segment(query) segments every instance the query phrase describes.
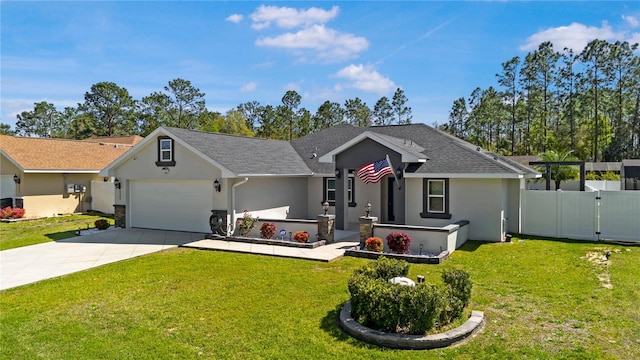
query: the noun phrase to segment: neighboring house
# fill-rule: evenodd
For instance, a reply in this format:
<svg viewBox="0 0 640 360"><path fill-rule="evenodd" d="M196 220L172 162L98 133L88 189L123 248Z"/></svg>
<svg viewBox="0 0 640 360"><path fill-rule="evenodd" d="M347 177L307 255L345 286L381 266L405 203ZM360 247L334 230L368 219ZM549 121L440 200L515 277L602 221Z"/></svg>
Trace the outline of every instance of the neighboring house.
<svg viewBox="0 0 640 360"><path fill-rule="evenodd" d="M640 190L640 159L624 159L621 164L621 181L623 190Z"/></svg>
<svg viewBox="0 0 640 360"><path fill-rule="evenodd" d="M142 138L138 136L115 138L97 138L80 141L74 140L42 138L19 137L0 135L0 196L3 200L3 205L12 205L25 208L27 217L43 217L90 210L90 203L92 191L91 181L105 181L98 172L123 154Z"/></svg>
<svg viewBox="0 0 640 360"><path fill-rule="evenodd" d="M233 224L246 208L254 216L266 218L288 218L315 219L322 211L322 204L326 199L331 203L330 213L336 215L335 224L337 229L355 229L367 203L372 203L371 214L384 223L439 227L462 220L470 220L468 239L502 241L506 232L520 232L520 190L525 188L525 179L540 177L538 172L422 124L375 127L336 126L289 142L160 127L102 171L101 176L115 177L118 184L115 194L116 223L121 226L203 232L209 232L208 219L212 209L228 213L228 221ZM365 184L354 174L362 166L388 156L396 176L388 175L376 184Z"/></svg>

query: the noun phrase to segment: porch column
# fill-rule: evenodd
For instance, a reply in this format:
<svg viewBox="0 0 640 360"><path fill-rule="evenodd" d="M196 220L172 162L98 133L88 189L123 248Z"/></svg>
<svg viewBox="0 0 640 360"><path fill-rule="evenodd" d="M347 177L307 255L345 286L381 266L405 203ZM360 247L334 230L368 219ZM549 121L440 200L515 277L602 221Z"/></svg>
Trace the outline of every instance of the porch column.
<svg viewBox="0 0 640 360"><path fill-rule="evenodd" d="M335 223L336 229L341 230L345 230L348 225L348 173L347 169L341 168L336 168L335 187L336 185L335 198Z"/></svg>
<svg viewBox="0 0 640 360"><path fill-rule="evenodd" d="M370 217L364 216L359 218L359 231L360 249L365 249L365 242L368 238L373 236L373 225L379 222L377 217Z"/></svg>

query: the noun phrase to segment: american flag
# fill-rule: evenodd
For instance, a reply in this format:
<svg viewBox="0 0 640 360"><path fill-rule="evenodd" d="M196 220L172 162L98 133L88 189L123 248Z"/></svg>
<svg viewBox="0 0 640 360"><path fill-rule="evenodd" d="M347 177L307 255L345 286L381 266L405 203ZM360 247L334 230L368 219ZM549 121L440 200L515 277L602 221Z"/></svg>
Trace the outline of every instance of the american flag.
<svg viewBox="0 0 640 360"><path fill-rule="evenodd" d="M357 175L364 183L375 183L379 182L382 178L388 175L393 174L392 170L388 162L385 158L366 165L362 167L358 170Z"/></svg>

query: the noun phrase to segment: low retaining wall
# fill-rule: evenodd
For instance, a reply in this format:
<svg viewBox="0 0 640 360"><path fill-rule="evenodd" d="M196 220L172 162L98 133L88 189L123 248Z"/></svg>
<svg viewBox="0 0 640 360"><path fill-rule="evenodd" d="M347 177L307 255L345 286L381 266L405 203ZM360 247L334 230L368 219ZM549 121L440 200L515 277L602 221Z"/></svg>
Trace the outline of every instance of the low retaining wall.
<svg viewBox="0 0 640 360"><path fill-rule="evenodd" d="M292 239L294 233L298 231L307 231L309 234L309 240L313 241L317 240L318 228L318 220L292 219L273 219L261 218L256 222L255 226L247 236L248 237L261 238L260 228L264 222L272 223L275 225L276 229L273 239L281 239L280 231L284 229L286 233L284 239L288 240Z"/></svg>
<svg viewBox="0 0 640 360"><path fill-rule="evenodd" d="M410 235L412 240L409 252L413 254L429 254L436 256L444 252L450 254L467 241L469 221L464 220L441 227L431 227L389 224L373 224L373 236L378 237L384 240L389 233L394 232L404 232ZM420 250L420 245L424 246Z"/></svg>
<svg viewBox="0 0 640 360"><path fill-rule="evenodd" d="M433 349L447 347L460 342L468 338L476 332L481 329L484 322L484 313L480 311L472 311L472 315L463 325L440 334L426 335L416 335L396 334L381 332L364 326L355 321L351 316L351 307L350 300L344 304L340 313L339 325L341 329L353 337L362 341L380 346L398 349L417 350Z"/></svg>

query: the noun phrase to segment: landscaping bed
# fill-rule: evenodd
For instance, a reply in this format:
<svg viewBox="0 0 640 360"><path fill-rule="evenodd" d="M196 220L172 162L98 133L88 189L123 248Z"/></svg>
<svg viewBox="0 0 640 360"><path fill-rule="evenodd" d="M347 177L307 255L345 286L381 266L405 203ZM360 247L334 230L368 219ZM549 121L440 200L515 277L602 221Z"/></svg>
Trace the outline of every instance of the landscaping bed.
<svg viewBox="0 0 640 360"><path fill-rule="evenodd" d="M439 255L427 254L401 254L369 251L364 249L361 249L357 246L350 249L345 250L345 256L373 259L377 259L382 256L398 260L404 260L410 263L423 264L440 264L445 260L449 258L449 251L442 251Z"/></svg>

